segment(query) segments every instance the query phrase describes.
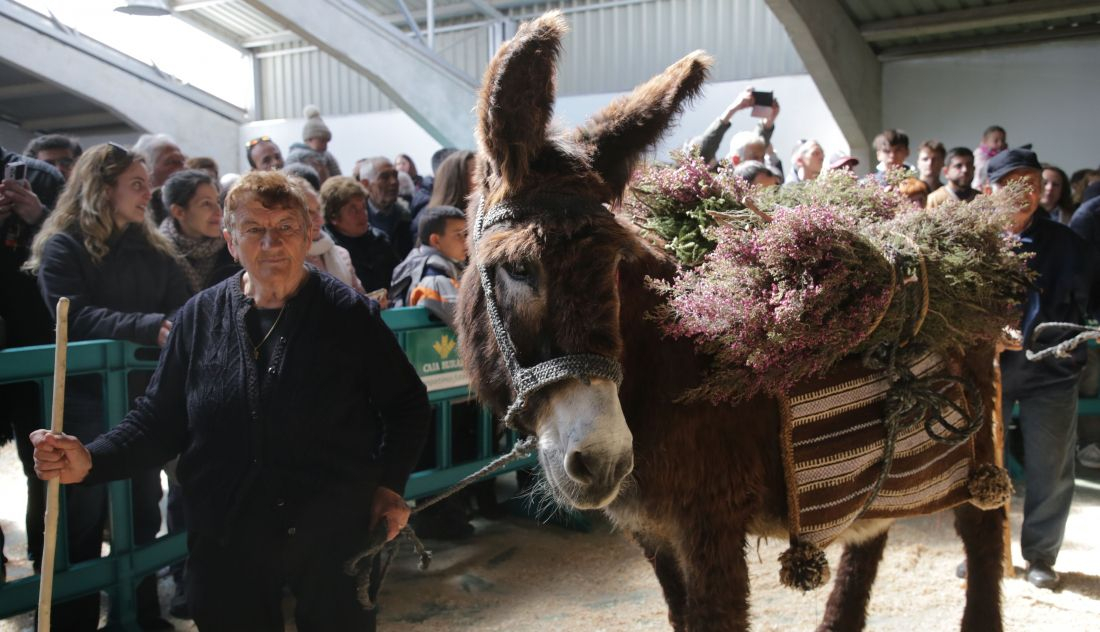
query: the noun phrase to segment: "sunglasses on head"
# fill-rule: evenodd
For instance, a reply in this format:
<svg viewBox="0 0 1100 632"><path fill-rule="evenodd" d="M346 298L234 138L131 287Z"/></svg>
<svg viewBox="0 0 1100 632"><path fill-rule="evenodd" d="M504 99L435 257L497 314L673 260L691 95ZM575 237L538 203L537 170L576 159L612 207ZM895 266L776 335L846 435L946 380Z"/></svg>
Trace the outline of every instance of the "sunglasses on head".
<svg viewBox="0 0 1100 632"><path fill-rule="evenodd" d="M256 145L262 142L272 142L271 137L265 135L249 140L245 145L246 149L250 149Z"/></svg>
<svg viewBox="0 0 1100 632"><path fill-rule="evenodd" d="M130 151L126 147L114 142L108 142L107 145L109 147L110 151L109 157L113 159L120 159L128 157L130 155Z"/></svg>

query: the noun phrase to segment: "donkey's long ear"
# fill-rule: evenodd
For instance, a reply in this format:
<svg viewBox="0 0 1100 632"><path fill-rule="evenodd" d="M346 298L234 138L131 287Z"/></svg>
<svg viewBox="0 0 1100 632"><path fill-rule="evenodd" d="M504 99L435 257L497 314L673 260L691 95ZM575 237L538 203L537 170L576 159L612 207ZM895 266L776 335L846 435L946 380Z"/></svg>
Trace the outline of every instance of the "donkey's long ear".
<svg viewBox="0 0 1100 632"><path fill-rule="evenodd" d="M531 22L521 25L513 39L500 48L486 69L478 101L478 139L482 152L505 187L513 190L519 187L527 173L532 159L547 142L547 129L552 115L555 92L556 63L562 39L569 27L559 11L552 11Z"/></svg>
<svg viewBox="0 0 1100 632"><path fill-rule="evenodd" d="M630 94L615 101L590 119L587 124L576 131L576 140L589 146L593 166L603 177L617 198L621 195L630 178L634 165L640 154L655 144L667 129L673 117L679 113L687 101L698 95L714 59L702 51L695 51L667 68L664 72L638 87Z"/></svg>

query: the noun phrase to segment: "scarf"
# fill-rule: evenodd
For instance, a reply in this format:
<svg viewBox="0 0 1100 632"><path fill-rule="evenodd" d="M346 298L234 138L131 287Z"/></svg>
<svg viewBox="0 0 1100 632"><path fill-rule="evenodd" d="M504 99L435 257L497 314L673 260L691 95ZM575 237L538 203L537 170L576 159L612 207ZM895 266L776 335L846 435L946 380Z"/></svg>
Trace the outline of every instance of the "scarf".
<svg viewBox="0 0 1100 632"><path fill-rule="evenodd" d="M178 260L190 286L193 293L197 293L203 289L206 281L215 268L219 252L227 246L222 238L201 237L197 238L187 237L180 232L176 221L174 217L168 216L159 226L160 232L164 235L174 244L179 255Z"/></svg>
<svg viewBox="0 0 1100 632"><path fill-rule="evenodd" d="M335 241L323 230L319 239L311 243L307 259L311 264L335 277L349 286L355 287L353 280L354 272L339 259L337 255Z"/></svg>

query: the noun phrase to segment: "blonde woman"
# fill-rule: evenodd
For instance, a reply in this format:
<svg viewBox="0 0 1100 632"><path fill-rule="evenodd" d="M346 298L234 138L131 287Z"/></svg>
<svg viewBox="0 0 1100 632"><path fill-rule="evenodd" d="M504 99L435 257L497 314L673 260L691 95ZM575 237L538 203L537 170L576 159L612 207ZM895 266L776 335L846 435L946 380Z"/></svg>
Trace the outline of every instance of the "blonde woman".
<svg viewBox="0 0 1100 632"><path fill-rule="evenodd" d="M165 346L174 313L190 295L188 282L177 263L171 243L145 217L151 194L148 170L140 156L115 143L92 147L80 157L56 207L33 242L31 256L25 267L37 274L39 287L51 313L61 295L71 300L69 330L71 340L120 339L148 345ZM107 505L104 485L73 487L67 493L70 561L75 562L99 557ZM102 388L98 376L72 376L68 381L66 397L66 432L90 440L104 430ZM157 504L161 495L159 467L148 469L132 479L135 543L144 544L153 541L162 519ZM99 595L94 595L60 605L54 612L54 625L71 620L72 626L59 629L95 629L99 616ZM145 628L162 628L154 575L148 577L138 588L139 623ZM130 393L143 393L149 375L131 375Z"/></svg>

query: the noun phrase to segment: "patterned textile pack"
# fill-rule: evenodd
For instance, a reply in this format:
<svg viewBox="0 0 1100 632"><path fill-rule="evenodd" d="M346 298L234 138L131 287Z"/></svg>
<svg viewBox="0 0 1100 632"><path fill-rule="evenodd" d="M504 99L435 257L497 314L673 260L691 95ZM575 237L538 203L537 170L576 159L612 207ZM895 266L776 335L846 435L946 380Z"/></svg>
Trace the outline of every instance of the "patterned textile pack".
<svg viewBox="0 0 1100 632"><path fill-rule="evenodd" d="M897 518L948 509L969 500L967 480L974 463L973 435L963 442L952 445L933 440L922 423L903 424L897 436L891 469L881 489L864 511L883 466L886 429L883 422L886 413L885 400L893 381L886 373L864 369L857 357L837 365L827 376L798 384L781 402L784 458L787 477L790 530L793 537L823 548L858 518ZM927 351L908 364L915 377L925 377L947 370L940 356ZM966 403L958 383L945 383L940 393L964 408ZM944 410L945 421L957 426L964 422L957 410Z"/></svg>

